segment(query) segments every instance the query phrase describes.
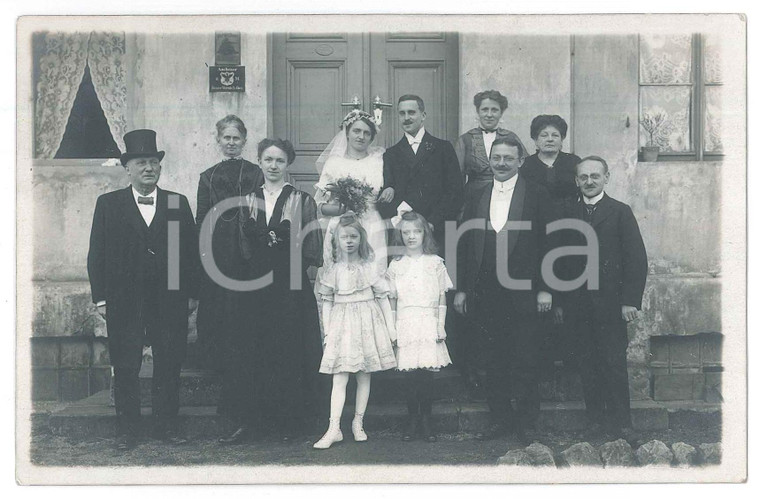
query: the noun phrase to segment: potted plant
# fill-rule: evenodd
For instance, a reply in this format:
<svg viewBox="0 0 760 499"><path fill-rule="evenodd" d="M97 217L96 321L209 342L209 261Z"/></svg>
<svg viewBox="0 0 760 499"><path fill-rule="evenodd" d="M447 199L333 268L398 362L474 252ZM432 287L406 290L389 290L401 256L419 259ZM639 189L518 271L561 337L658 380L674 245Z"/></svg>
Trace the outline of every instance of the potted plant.
<svg viewBox="0 0 760 499"><path fill-rule="evenodd" d="M658 132L665 124L668 118L667 112L660 108L654 108L645 112L640 121L641 127L646 131L649 136L645 146L642 146L641 151L644 162L653 162L657 160L659 152L659 146L654 138Z"/></svg>

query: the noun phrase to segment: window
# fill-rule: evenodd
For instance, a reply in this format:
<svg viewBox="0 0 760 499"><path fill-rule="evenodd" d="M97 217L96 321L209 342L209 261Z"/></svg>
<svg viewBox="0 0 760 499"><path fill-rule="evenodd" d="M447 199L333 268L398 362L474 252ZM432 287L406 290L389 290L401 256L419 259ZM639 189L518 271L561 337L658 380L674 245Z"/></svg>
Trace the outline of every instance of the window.
<svg viewBox="0 0 760 499"><path fill-rule="evenodd" d="M126 38L125 33L97 32L37 32L32 37L34 60L34 157L43 160L65 159L110 158L119 157L119 150L124 150L123 137L126 130L127 73Z"/></svg>
<svg viewBox="0 0 760 499"><path fill-rule="evenodd" d="M720 42L714 35L641 35L639 41L639 141L641 146L653 145L659 147L661 160L717 160L722 156L721 127L721 100L722 80Z"/></svg>
<svg viewBox="0 0 760 499"><path fill-rule="evenodd" d="M85 72L71 110L61 143L55 155L55 159L64 158L120 158L120 152L116 143L113 138L92 82L89 66L85 66Z"/></svg>

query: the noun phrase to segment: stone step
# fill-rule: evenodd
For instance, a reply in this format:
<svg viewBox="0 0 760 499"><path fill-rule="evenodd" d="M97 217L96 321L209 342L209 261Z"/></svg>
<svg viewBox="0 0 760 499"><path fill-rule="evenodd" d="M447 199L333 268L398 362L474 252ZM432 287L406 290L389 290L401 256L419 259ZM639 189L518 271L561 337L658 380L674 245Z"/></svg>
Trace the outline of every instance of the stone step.
<svg viewBox="0 0 760 499"><path fill-rule="evenodd" d="M110 392L105 390L97 394L53 411L44 416L36 415L36 421L41 424L47 417L47 425L53 433L75 439L113 436L116 422L115 412L110 403ZM465 432L474 432L485 428L489 422L489 412L486 404L455 401L437 401L433 408L433 417L439 431L448 433ZM584 409L583 402L542 402L538 428L567 431L584 429ZM183 406L179 413L188 436L203 437L216 437L227 431L221 416L217 415L215 406ZM400 403L379 403L373 398L365 414L365 425L368 430L373 431L398 428L404 422L406 415L405 405ZM632 417L635 428L642 430L657 430L668 429L668 404L654 401L632 401ZM344 413L345 424L347 429L353 409L348 403ZM720 406L700 404L707 410L718 410ZM142 422L147 431L150 423L150 417L143 417ZM315 428L321 428L326 425L326 421L317 421ZM150 408L142 408L143 416L150 416ZM691 409L681 405L681 409Z"/></svg>
<svg viewBox="0 0 760 499"><path fill-rule="evenodd" d="M180 404L184 406L208 406L217 404L221 391L221 376L215 372L196 369L183 369L181 374L180 393ZM542 381L539 386L542 400L560 402L582 400L582 389L578 375L570 370L559 367L554 370L551 380ZM448 367L435 374L433 399L439 401L464 401L469 400L470 395L458 370L453 367ZM404 401L404 374L394 371L385 371L372 375L372 400L379 403ZM141 405L148 408L151 404L151 389L152 363L144 362L140 374ZM352 377L347 392L347 400L353 401L355 390L355 382Z"/></svg>
<svg viewBox="0 0 760 499"><path fill-rule="evenodd" d="M200 370L184 369L181 376L180 401L183 406L193 406L216 405L221 391L221 376L213 372ZM541 382L539 386L542 400L559 402L582 400L582 393L579 379L574 373L558 372L555 376L555 380ZM404 385L403 374L389 371L372 375L372 399L381 402L401 402L404 398ZM436 374L435 378L433 398L440 401L468 400L469 396L462 378L454 368L447 368ZM146 407L150 406L152 368L146 364L140 373L141 383L141 404ZM347 394L348 400L352 402L355 391L353 378L349 383Z"/></svg>

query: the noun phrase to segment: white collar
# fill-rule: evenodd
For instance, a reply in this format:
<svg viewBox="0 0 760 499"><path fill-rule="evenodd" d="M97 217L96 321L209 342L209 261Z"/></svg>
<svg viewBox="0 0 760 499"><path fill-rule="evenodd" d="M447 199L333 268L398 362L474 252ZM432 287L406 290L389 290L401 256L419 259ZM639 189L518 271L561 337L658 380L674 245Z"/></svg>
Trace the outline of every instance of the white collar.
<svg viewBox="0 0 760 499"><path fill-rule="evenodd" d="M147 195L145 196L144 196L137 191L134 186L131 186L134 199L137 201L138 197L147 197L156 198L157 188L158 187L154 187L153 191Z"/></svg>
<svg viewBox="0 0 760 499"><path fill-rule="evenodd" d="M272 191L266 188L266 184L262 184L262 191L265 193L270 195L279 194L283 189L286 185L292 185L288 183L290 182L286 182L276 190Z"/></svg>
<svg viewBox="0 0 760 499"><path fill-rule="evenodd" d="M582 196L583 198L584 203L587 204L595 205L601 200L605 193L602 191L601 193L596 196L592 198L588 198L584 195Z"/></svg>
<svg viewBox="0 0 760 499"><path fill-rule="evenodd" d="M495 178L494 181L493 189L499 192L503 192L505 190L513 190L515 187L518 178L517 174L509 179L502 182L498 181Z"/></svg>
<svg viewBox="0 0 760 499"><path fill-rule="evenodd" d="M425 133L425 129L423 125L419 130L415 136L411 136L411 135L405 132L405 137L406 135L407 140L410 144L413 142L420 143Z"/></svg>
<svg viewBox="0 0 760 499"><path fill-rule="evenodd" d="M242 155L233 157L223 156L222 162L223 161L237 160L241 160L243 159Z"/></svg>

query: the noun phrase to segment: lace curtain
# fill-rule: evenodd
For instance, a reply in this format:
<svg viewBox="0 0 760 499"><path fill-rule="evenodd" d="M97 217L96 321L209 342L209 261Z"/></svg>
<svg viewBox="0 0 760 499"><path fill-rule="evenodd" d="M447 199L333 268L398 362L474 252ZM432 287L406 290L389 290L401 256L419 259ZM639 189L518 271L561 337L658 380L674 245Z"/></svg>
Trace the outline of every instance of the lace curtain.
<svg viewBox="0 0 760 499"><path fill-rule="evenodd" d="M125 112L126 102L125 33L98 33L47 33L44 38L44 47L39 60L39 80L37 84L37 97L35 111L35 158L52 159L60 146L76 96L84 74L85 66L89 64L93 84L114 140L121 151L125 150L122 138L126 130Z"/></svg>

